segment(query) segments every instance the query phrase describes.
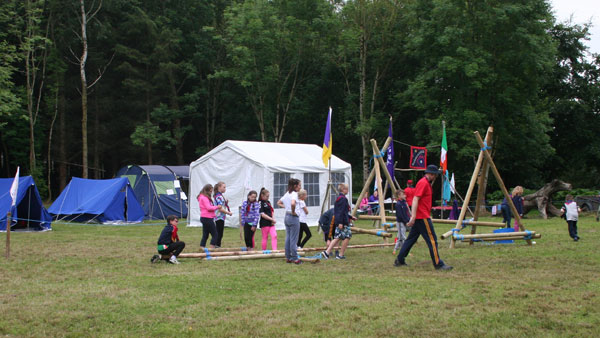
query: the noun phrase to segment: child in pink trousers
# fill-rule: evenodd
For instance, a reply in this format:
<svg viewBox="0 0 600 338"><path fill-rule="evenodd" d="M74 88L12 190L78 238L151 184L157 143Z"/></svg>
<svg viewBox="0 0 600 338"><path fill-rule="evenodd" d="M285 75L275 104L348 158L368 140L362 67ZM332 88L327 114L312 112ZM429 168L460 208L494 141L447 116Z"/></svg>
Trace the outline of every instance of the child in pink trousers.
<svg viewBox="0 0 600 338"><path fill-rule="evenodd" d="M261 229L262 235L262 249L263 251L267 249L267 245L268 237L271 236L271 246L272 250L277 250L277 232L275 226L276 222L273 215L274 211L272 206L269 200L269 191L263 187L260 191L259 195L260 209L260 219L259 224Z"/></svg>

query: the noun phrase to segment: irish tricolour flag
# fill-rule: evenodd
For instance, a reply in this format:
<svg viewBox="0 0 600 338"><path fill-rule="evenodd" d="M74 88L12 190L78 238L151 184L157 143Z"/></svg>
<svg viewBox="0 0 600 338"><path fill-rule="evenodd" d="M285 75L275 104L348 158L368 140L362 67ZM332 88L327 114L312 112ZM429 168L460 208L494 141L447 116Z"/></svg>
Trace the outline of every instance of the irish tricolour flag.
<svg viewBox="0 0 600 338"><path fill-rule="evenodd" d="M442 170L442 173L446 174L447 166L447 151L448 149L446 135L445 126L443 126L443 136L441 146L441 151L440 166Z"/></svg>

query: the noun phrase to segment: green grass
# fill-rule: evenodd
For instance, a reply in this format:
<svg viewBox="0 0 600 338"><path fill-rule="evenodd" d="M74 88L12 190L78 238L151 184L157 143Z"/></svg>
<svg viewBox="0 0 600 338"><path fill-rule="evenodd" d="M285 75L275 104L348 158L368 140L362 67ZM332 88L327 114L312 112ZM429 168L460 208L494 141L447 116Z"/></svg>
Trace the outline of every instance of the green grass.
<svg viewBox="0 0 600 338"><path fill-rule="evenodd" d="M448 249L448 241L440 241L440 256L455 269L449 273L433 270L426 246L421 240L414 246L406 268L394 268L391 248L358 249L347 251L347 261L329 260L317 264L291 265L281 259L246 261L210 261L183 259L180 265L150 264L149 259L155 252L155 243L162 226L90 226L55 224L53 231L44 233L12 233L12 259L0 258L0 335L29 336L265 336L269 337L366 336L598 336L600 332L600 260L597 249L600 238L600 225L590 216L579 221L580 243L570 240L564 220L526 219L527 228L542 233L543 237L530 247L521 242L513 245L458 244L455 250ZM186 252L197 251L202 229L182 227L179 235L187 244ZM238 229L226 229L225 245L240 246ZM378 243L381 239L366 235L355 235L351 243ZM313 228L313 237L309 242L309 246L321 246L321 235ZM436 225L437 236L450 229L450 225ZM279 245L283 247L285 233L279 232ZM0 247L4 253L4 235L0 235Z"/></svg>

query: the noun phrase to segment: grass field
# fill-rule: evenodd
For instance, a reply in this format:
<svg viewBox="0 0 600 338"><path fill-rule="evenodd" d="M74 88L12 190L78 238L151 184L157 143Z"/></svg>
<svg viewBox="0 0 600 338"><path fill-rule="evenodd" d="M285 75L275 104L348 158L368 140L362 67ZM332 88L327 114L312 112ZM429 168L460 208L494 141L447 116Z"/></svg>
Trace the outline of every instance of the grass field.
<svg viewBox="0 0 600 338"><path fill-rule="evenodd" d="M162 225L124 226L91 226L56 224L53 231L44 233L12 233L12 259L0 258L0 335L19 336L265 336L269 337L366 336L568 336L592 337L600 335L600 259L597 248L600 241L600 225L591 216L579 220L580 242L570 240L564 220L525 219L526 228L542 233L543 237L531 248L523 243L508 245L468 245L459 242L454 250L448 250L448 241L440 241L440 256L455 269L450 272L434 271L426 247L422 239L414 246L406 268L394 268L391 248L348 250L345 261L332 259L316 264L292 265L281 259L247 261L210 261L183 259L181 265L149 264ZM180 236L187 244L185 252L197 251L202 229L181 227ZM240 246L238 229L226 229L225 241L226 246ZM355 235L351 243L379 243L381 239L366 235ZM322 246L322 238L313 227L313 237L307 246ZM438 237L452 226L436 225ZM282 231L278 235L281 249L286 235ZM0 243L3 255L5 237L2 233Z"/></svg>

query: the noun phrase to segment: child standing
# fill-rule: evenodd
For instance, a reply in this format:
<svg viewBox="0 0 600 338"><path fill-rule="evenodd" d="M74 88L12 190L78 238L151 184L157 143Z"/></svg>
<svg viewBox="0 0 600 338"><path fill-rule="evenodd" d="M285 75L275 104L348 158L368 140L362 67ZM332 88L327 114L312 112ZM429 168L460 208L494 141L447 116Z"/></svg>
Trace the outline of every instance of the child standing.
<svg viewBox="0 0 600 338"><path fill-rule="evenodd" d="M566 197L566 201L561 210L561 215L567 214L565 218L567 222L570 237L575 241L578 241L579 239L577 232L577 228L578 214L581 210L573 199L573 196L569 194Z"/></svg>
<svg viewBox="0 0 600 338"><path fill-rule="evenodd" d="M271 240L271 244L272 250L277 250L277 232L275 226L276 222L273 216L274 211L269 199L270 194L268 190L263 187L260 191L259 195L260 211L260 219L259 224L261 229L262 235L262 251L266 250L267 246L267 241L270 234Z"/></svg>
<svg viewBox="0 0 600 338"><path fill-rule="evenodd" d="M342 243L340 254L336 253L336 259L345 259L345 251L349 243L349 241L352 236L350 226L350 215L349 217L350 205L345 195L347 194L349 189L347 184L342 183L338 186L338 190L340 193L336 200L334 207L334 224L337 225L334 238L329 245L326 251L322 253L325 259L328 259L331 252L341 239Z"/></svg>
<svg viewBox="0 0 600 338"><path fill-rule="evenodd" d="M404 190L400 189L397 192L397 201L395 206L396 216L396 223L398 230L398 234L393 253L395 255L397 250L402 247L403 244L406 239L406 225L410 219L410 214Z"/></svg>
<svg viewBox="0 0 600 338"><path fill-rule="evenodd" d="M308 211L305 201L307 196L307 190L301 189L298 193L298 213L300 225L300 229L299 234L297 245L298 249L303 248L306 243L312 236L311 232L306 222ZM303 241L303 232L306 236Z"/></svg>
<svg viewBox="0 0 600 338"><path fill-rule="evenodd" d="M253 190L247 194L247 200L242 203L241 210L241 218L242 224L244 228L244 236L246 247L253 250L255 246L254 241L254 236L260 217L260 205L257 200L257 192Z"/></svg>
<svg viewBox="0 0 600 338"><path fill-rule="evenodd" d="M523 199L521 196L523 193L523 186L517 186L512 190L511 199L519 215L522 216L523 214ZM504 199L501 205L501 210L503 217L503 221L506 225L507 229L511 227L511 223L512 213L507 198ZM515 230L518 231L518 229Z"/></svg>
<svg viewBox="0 0 600 338"><path fill-rule="evenodd" d="M297 252L297 242L300 225L297 211L298 196L297 193L301 188L301 181L295 178L289 178L288 183L287 191L277 202L278 206L285 209L286 214L284 219L284 223L286 228L285 251L286 261L288 263L302 264L302 262L299 258Z"/></svg>
<svg viewBox="0 0 600 338"><path fill-rule="evenodd" d="M201 216L201 221L203 229L203 235L200 244L201 247L205 247L209 234L211 237L210 247L215 249L217 242L217 232L214 220L216 210L220 210L222 212L228 212L223 207L214 205L211 197L213 192L213 186L210 184L206 184L197 197Z"/></svg>
<svg viewBox="0 0 600 338"><path fill-rule="evenodd" d="M178 229L177 227L178 219L175 215L169 215L167 218L167 225L163 229L157 241L158 247L157 247L159 255L154 255L151 260L152 264L162 260L164 260L172 264L179 264L177 258L183 250L185 246L184 242L180 241L177 233Z"/></svg>
<svg viewBox="0 0 600 338"><path fill-rule="evenodd" d="M224 230L224 227L226 215L232 215L232 214L228 205L228 201L223 195L226 191L226 184L221 181L214 185L214 201L217 206L221 206L228 211L222 212L218 210L215 213L215 221L217 234L216 247L221 247Z"/></svg>

